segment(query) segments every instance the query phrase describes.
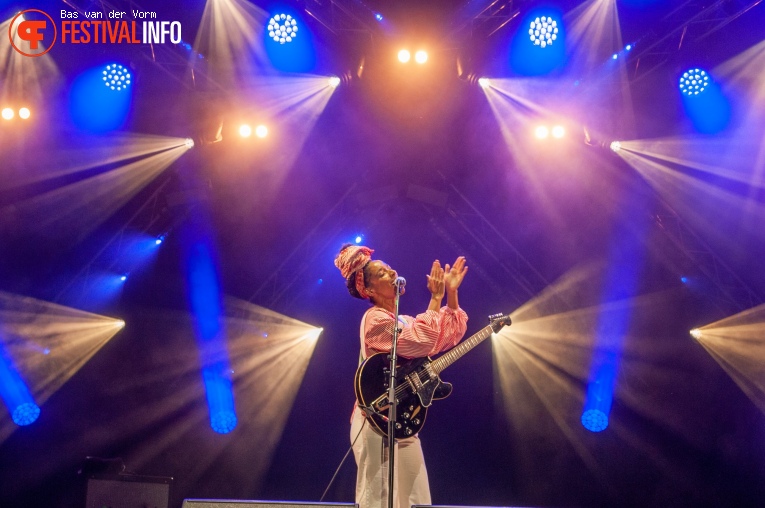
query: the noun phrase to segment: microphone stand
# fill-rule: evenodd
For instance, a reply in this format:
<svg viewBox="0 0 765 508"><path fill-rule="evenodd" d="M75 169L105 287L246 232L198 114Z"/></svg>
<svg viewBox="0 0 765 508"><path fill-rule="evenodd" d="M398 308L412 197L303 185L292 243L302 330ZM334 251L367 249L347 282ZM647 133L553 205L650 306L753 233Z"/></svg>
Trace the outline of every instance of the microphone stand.
<svg viewBox="0 0 765 508"><path fill-rule="evenodd" d="M390 375L388 400L389 404L388 419L389 476L388 480L388 508L393 508L394 476L395 442L396 419L397 403L396 392L397 344L398 336L401 330L399 326L399 301L403 285L397 279L395 286L396 290L395 299L395 310L394 315L395 323L393 332L392 345L390 355Z"/></svg>

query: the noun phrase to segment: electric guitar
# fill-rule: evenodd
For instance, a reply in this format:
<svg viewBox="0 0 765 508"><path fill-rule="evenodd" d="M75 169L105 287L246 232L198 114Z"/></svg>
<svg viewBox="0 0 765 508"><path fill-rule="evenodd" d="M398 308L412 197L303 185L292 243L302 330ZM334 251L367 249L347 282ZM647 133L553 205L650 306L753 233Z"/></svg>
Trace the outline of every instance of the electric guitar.
<svg viewBox="0 0 765 508"><path fill-rule="evenodd" d="M425 421L427 410L433 401L448 397L452 391L452 385L441 381L439 375L443 370L494 333L511 324L509 315L496 314L489 316L490 324L433 361L430 357L411 359L401 359L397 364L395 387L397 406L395 425L395 438L399 439L412 436L419 432ZM389 353L383 352L372 355L361 364L356 373L354 383L358 405L367 415L374 431L384 437L388 436L388 423L390 366Z"/></svg>

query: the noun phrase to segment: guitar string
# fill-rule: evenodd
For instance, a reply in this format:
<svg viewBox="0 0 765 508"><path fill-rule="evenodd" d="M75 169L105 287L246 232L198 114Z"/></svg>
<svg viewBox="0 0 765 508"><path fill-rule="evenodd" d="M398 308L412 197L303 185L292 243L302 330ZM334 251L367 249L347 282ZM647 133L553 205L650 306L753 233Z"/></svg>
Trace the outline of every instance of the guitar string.
<svg viewBox="0 0 765 508"><path fill-rule="evenodd" d="M490 325L474 335L469 339L447 353L443 356L433 361L432 363L436 363L443 358L451 358L456 349L472 349L473 345L469 347L463 347L473 342L479 343L488 337L488 333L491 328ZM402 384L396 388L395 395L398 397L407 391L407 384ZM460 354L455 358L447 363L444 367L445 368L452 364L457 359L463 354L460 350ZM423 381L423 377L421 376L421 372L413 372L421 383ZM428 381L426 377L424 381Z"/></svg>
<svg viewBox="0 0 765 508"><path fill-rule="evenodd" d="M439 372L447 367L476 345L486 339L493 330L493 325L489 325L458 346L453 349L441 357L430 363L433 364L437 362L446 364ZM407 384L402 384L396 388L395 393L396 398L406 392L407 388ZM421 374L422 371L416 371L414 372L419 382L423 381ZM460 353L455 357L456 352ZM443 362L439 362L439 360L443 360Z"/></svg>

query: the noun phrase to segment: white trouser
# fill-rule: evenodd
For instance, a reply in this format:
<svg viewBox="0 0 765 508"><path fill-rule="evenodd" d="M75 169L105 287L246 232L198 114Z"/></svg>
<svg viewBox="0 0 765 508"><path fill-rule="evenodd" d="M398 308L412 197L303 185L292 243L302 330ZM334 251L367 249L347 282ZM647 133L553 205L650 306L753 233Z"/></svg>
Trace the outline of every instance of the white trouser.
<svg viewBox="0 0 765 508"><path fill-rule="evenodd" d="M370 422L363 426L365 419L360 409L356 408L353 415L350 437L352 444L361 429L361 434L352 446L358 468L355 500L361 508L386 508L388 504L388 452L387 439L375 433ZM431 505L431 498L426 468L419 438L416 436L397 440L394 462L395 477L394 482L394 508L409 508L413 505Z"/></svg>

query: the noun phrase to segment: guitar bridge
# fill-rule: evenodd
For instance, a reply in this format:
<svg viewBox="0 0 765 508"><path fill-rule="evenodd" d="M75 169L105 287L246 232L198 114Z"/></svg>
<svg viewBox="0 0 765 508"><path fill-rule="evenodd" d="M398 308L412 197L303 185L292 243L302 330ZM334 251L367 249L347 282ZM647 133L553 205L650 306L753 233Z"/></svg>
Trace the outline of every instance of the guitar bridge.
<svg viewBox="0 0 765 508"><path fill-rule="evenodd" d="M414 393L418 393L423 386L421 381L419 377L415 371L404 378L408 381L408 382Z"/></svg>

